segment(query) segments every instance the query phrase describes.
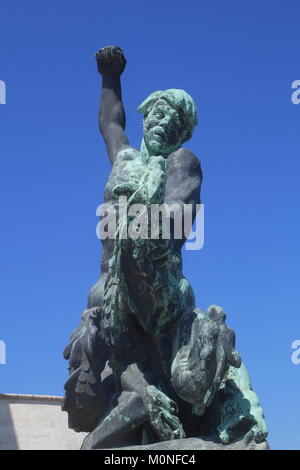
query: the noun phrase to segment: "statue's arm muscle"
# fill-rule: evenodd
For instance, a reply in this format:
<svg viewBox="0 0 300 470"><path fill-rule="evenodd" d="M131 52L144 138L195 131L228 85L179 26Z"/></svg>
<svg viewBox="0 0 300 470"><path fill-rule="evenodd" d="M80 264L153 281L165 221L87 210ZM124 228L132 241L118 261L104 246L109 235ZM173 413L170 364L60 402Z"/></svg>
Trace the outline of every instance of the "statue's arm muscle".
<svg viewBox="0 0 300 470"><path fill-rule="evenodd" d="M191 205L192 213L192 222L194 222L197 212L197 204L200 204L200 193L202 178L202 173L200 161L191 151L182 148L169 157L170 159L167 163L167 178L164 202L170 206L175 205L175 209L173 213L171 213L171 229L173 233L172 221L176 220L176 204L182 219L182 233L184 233L184 219L183 217L184 205ZM176 242L180 247L185 240L185 238Z"/></svg>
<svg viewBox="0 0 300 470"><path fill-rule="evenodd" d="M200 191L202 179L202 172L199 159L189 150L181 148L180 150L175 153L167 164L167 177L165 197L165 203L171 204L175 202L181 204L194 204L192 205L200 204Z"/></svg>
<svg viewBox="0 0 300 470"><path fill-rule="evenodd" d="M122 101L120 76L116 76L108 73L102 76L102 91L100 103L99 118L99 125L100 131L103 136L111 162L113 163L117 154L124 146L128 146L129 143L124 131L126 122L125 112Z"/></svg>

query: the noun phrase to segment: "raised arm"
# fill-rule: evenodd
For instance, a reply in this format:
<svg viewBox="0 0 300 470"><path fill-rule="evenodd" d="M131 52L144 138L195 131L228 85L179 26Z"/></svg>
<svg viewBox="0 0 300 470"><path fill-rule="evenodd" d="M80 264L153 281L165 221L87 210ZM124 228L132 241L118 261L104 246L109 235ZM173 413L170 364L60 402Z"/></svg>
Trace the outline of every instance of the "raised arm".
<svg viewBox="0 0 300 470"><path fill-rule="evenodd" d="M100 103L99 118L99 125L100 131L103 136L107 149L108 154L112 164L116 158L118 152L124 147L130 145L124 131L126 122L125 112L122 101L121 86L120 77L126 65L126 60L121 49L115 46L108 46L99 50L96 55L96 59L99 72L102 76L102 91Z"/></svg>

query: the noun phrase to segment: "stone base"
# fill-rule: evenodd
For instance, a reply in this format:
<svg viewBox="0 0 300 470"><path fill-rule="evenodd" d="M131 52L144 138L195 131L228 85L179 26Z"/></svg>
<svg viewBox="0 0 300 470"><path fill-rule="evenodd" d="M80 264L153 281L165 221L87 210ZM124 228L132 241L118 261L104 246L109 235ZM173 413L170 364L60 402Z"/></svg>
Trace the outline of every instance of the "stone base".
<svg viewBox="0 0 300 470"><path fill-rule="evenodd" d="M155 443L154 444L134 446L110 449L105 450L143 450L141 451L165 450L169 451L176 450L180 451L187 450L270 450L267 440L261 443L256 443L252 440L249 444L245 445L242 440L239 440L227 445L223 445L222 443L207 439L199 438L184 438L186 439L173 440Z"/></svg>

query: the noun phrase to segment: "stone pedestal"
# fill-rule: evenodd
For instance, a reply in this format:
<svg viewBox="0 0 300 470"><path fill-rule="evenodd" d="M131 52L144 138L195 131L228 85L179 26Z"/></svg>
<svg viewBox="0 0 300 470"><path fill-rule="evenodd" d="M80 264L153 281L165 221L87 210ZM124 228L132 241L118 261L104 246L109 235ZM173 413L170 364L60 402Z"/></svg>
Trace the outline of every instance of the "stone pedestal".
<svg viewBox="0 0 300 470"><path fill-rule="evenodd" d="M261 443L256 443L252 441L247 445L244 444L243 441L239 440L227 445L224 445L219 442L214 441L209 439L197 438L187 438L183 439L160 442L148 445L134 446L126 447L115 449L109 449L112 450L125 450L129 451L131 450L154 451L159 450L170 451L177 450L175 451L194 450L270 450L267 440Z"/></svg>

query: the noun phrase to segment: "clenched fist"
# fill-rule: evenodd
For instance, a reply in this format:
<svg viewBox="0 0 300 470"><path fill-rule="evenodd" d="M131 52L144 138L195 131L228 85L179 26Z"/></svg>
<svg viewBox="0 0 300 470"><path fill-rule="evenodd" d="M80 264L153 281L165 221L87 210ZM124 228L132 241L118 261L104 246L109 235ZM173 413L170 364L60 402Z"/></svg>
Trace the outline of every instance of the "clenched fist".
<svg viewBox="0 0 300 470"><path fill-rule="evenodd" d="M108 73L118 76L122 74L125 68L127 62L124 55L123 51L119 47L115 46L107 46L100 49L96 54L96 58L98 70L101 75L104 75Z"/></svg>

